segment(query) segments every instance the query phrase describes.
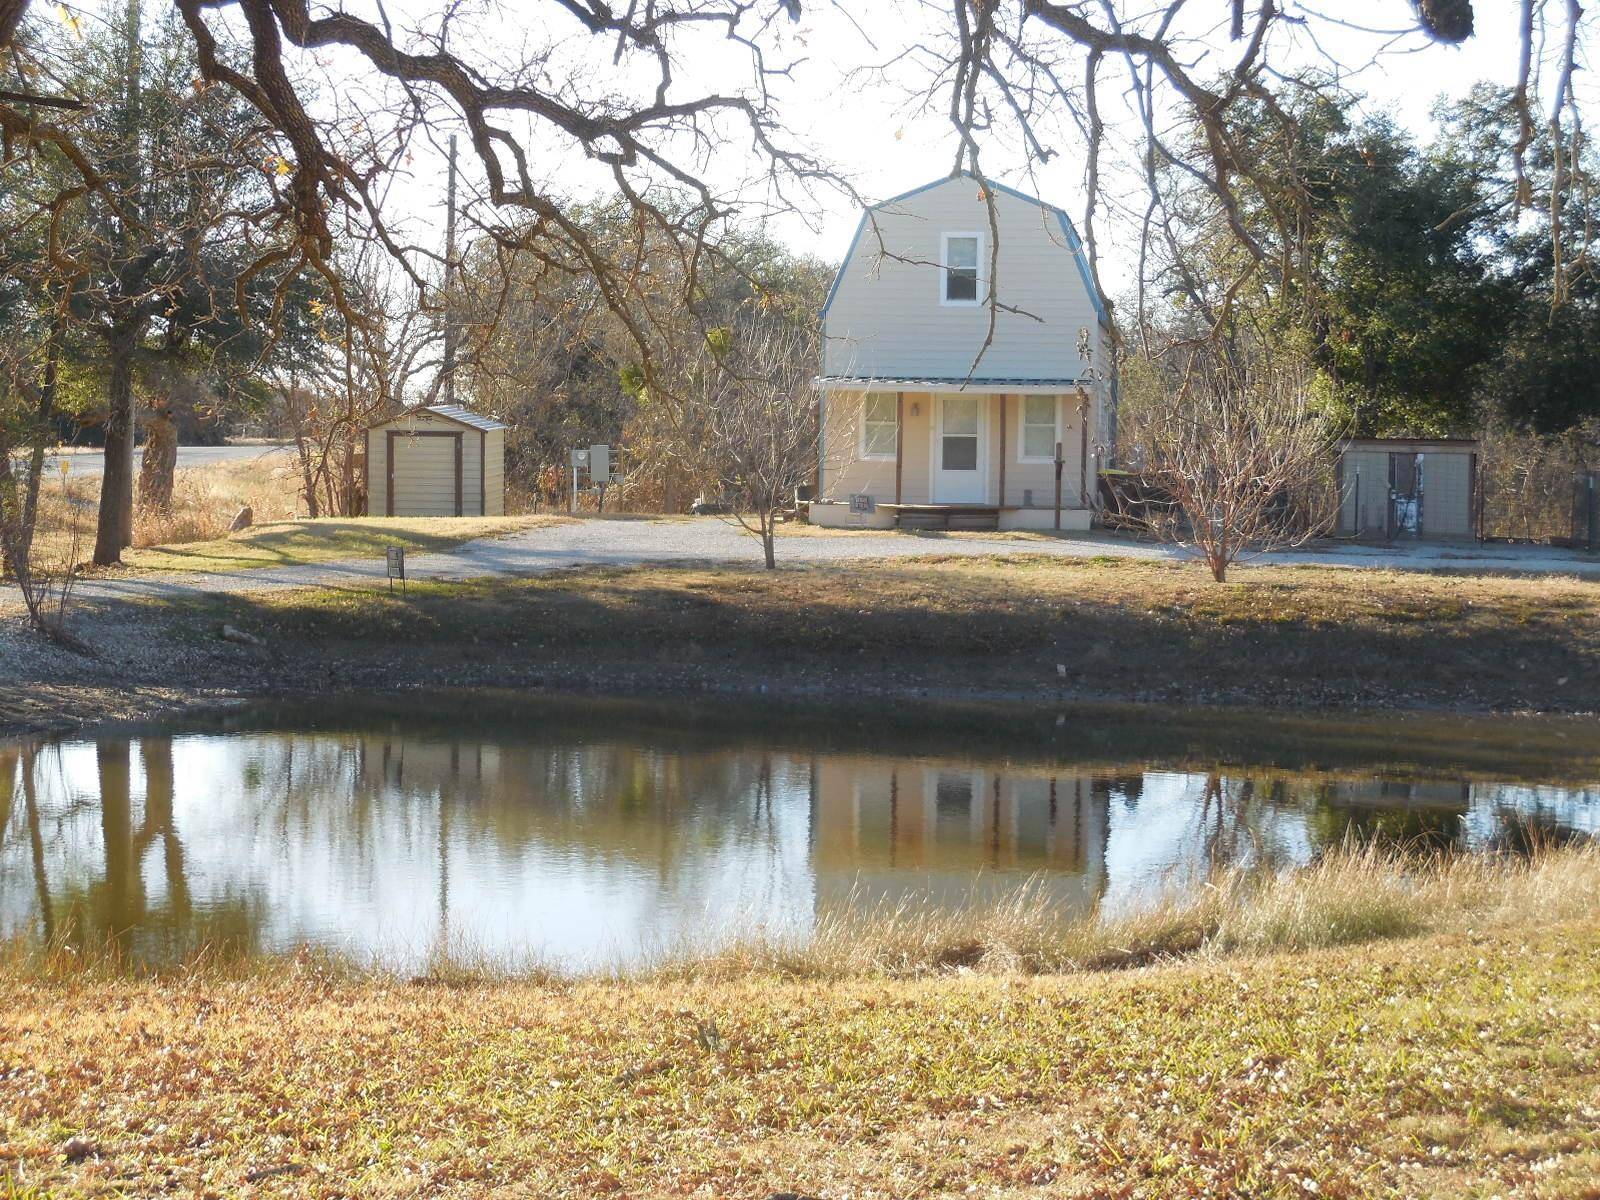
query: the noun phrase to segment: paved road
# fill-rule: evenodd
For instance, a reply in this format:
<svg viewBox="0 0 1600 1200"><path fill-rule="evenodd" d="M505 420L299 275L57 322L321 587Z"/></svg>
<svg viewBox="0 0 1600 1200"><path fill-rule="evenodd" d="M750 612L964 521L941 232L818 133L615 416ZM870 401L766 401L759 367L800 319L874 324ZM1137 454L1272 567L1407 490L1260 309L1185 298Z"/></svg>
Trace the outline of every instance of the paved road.
<svg viewBox="0 0 1600 1200"><path fill-rule="evenodd" d="M287 444L249 444L245 445L199 446L179 446L177 464L179 468L196 467L221 462L247 460L262 456L286 453L289 448ZM104 473L104 451L86 449L69 454L52 456L47 459L47 471L58 472L62 461L70 462L70 475L75 476L98 476ZM136 470L140 448L135 447Z"/></svg>
<svg viewBox="0 0 1600 1200"><path fill-rule="evenodd" d="M413 579L521 576L580 565L609 566L677 562L759 562L759 543L733 525L714 517L670 520L584 519L468 543L452 551L410 558L407 569ZM942 555L1034 554L1078 558L1106 555L1153 560L1183 557L1171 548L1100 535L1045 538L798 532L779 539L779 563ZM1452 570L1579 574L1600 580L1600 557L1532 546L1418 546L1399 548L1343 546L1265 556L1257 562L1420 570ZM371 559L223 572L113 577L83 580L75 591L82 600L159 597L325 585L368 585L381 583L386 575L383 559Z"/></svg>

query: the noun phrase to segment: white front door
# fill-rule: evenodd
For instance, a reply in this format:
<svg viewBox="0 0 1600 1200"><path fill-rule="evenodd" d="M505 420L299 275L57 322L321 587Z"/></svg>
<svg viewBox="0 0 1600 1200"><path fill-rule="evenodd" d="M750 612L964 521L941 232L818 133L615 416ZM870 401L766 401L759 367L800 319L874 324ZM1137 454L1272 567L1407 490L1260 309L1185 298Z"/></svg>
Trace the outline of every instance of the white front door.
<svg viewBox="0 0 1600 1200"><path fill-rule="evenodd" d="M987 419L985 396L952 394L937 397L938 412L934 427L932 499L936 503L982 503L986 500Z"/></svg>

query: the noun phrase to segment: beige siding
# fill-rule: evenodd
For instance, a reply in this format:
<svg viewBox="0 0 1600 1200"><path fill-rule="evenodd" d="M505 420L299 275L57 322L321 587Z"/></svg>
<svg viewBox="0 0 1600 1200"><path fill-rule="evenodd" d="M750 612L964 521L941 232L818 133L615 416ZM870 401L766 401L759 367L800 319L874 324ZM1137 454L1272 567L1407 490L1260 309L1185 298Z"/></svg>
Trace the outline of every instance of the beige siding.
<svg viewBox="0 0 1600 1200"><path fill-rule="evenodd" d="M1424 498L1421 523L1423 536L1440 537L1467 537L1473 535L1471 455L1457 452L1435 453L1425 451L1423 462Z"/></svg>
<svg viewBox="0 0 1600 1200"><path fill-rule="evenodd" d="M1028 506L1027 491L1032 491L1031 507L1054 507L1055 478L1053 462L1023 462L1023 396L1006 396L1006 470L1004 504L1016 506ZM1078 397L1074 394L1051 397L1056 407L1057 435L1061 443L1064 465L1062 475L1062 502L1064 507L1077 508L1081 501L1083 415ZM1000 502L997 477L991 489L996 503ZM995 425L998 429L998 401L994 401Z"/></svg>
<svg viewBox="0 0 1600 1200"><path fill-rule="evenodd" d="M457 442L454 436L409 436L401 434L393 439L394 467L393 516L452 516L456 514L456 464Z"/></svg>
<svg viewBox="0 0 1600 1200"><path fill-rule="evenodd" d="M824 398L824 446L822 458L821 498L844 501L852 494L870 494L880 503L892 503L895 497L895 465L893 459L867 459L860 454L863 393L830 392ZM908 396L905 406L908 435L912 425L910 414L911 402Z"/></svg>
<svg viewBox="0 0 1600 1200"><path fill-rule="evenodd" d="M504 514L504 430L493 430L484 434L484 457L485 485L484 494L485 510L484 515L499 516Z"/></svg>
<svg viewBox="0 0 1600 1200"><path fill-rule="evenodd" d="M972 365L988 331L988 306L951 306L940 303L942 235L975 231L984 237L980 271L987 276L991 251L987 209L973 180L960 176L874 211L847 260L826 317L825 374L835 375L960 378L968 375L1014 378L1077 378L1081 373L1076 337L1080 328L1099 330L1098 316L1058 219L1048 209L1011 195L995 193L999 234L998 300L1022 313L999 312L994 340L975 372Z"/></svg>
<svg viewBox="0 0 1600 1200"><path fill-rule="evenodd" d="M1340 524L1341 529L1359 536L1383 536L1387 531L1389 496L1388 453L1379 451L1351 450L1345 453L1342 466L1343 507Z"/></svg>
<svg viewBox="0 0 1600 1200"><path fill-rule="evenodd" d="M1395 442L1381 446L1355 445L1345 450L1341 458L1342 492L1339 531L1365 537L1384 537L1388 532L1390 493L1390 454L1421 452L1423 495L1421 533L1422 537L1465 538L1474 536L1473 503L1473 452L1469 449L1441 448L1424 443Z"/></svg>
<svg viewBox="0 0 1600 1200"><path fill-rule="evenodd" d="M395 516L456 516L455 450L457 434L461 445L461 515L504 515L504 431L481 431L426 412L415 412L371 429L367 432L368 512L375 517L385 515L387 501L389 432L395 432L394 511ZM406 434L449 435L410 437Z"/></svg>
<svg viewBox="0 0 1600 1200"><path fill-rule="evenodd" d="M826 448L820 497L844 502L853 493L869 493L881 504L895 500L895 463L891 460L866 460L859 455L862 394L834 392L825 397ZM933 421L937 398L927 393L906 392L903 403L904 422L901 501L907 504L933 503L930 480L936 437ZM1054 507L1054 462L1023 462L1022 396L1005 396L1005 506L1024 506L1030 489L1032 508ZM1063 446L1062 507L1080 508L1083 455L1083 413L1077 394L1052 397L1057 409L1058 434ZM987 411L986 504L1001 504L999 464L1001 460L1001 399L997 393L983 396ZM1093 416L1096 405L1090 402L1090 470L1093 483Z"/></svg>

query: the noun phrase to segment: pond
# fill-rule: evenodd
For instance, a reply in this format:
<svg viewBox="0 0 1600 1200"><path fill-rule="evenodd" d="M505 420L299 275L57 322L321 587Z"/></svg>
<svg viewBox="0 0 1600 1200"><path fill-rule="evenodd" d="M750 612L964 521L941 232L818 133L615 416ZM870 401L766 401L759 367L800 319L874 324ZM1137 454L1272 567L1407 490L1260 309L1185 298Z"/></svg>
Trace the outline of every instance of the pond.
<svg viewBox="0 0 1600 1200"><path fill-rule="evenodd" d="M574 970L619 968L756 934L800 938L829 911L900 904L979 905L1029 883L1067 912L1123 912L1225 868L1281 872L1353 837L1490 852L1600 831L1600 725L1575 719L1341 719L1132 708L849 708L828 713L733 706L532 700L503 694L462 693L424 699L376 698L245 707L155 727L0 745L0 937L116 940L135 960L163 962L216 940L263 953L314 945L371 964L408 971L442 948L502 962Z"/></svg>

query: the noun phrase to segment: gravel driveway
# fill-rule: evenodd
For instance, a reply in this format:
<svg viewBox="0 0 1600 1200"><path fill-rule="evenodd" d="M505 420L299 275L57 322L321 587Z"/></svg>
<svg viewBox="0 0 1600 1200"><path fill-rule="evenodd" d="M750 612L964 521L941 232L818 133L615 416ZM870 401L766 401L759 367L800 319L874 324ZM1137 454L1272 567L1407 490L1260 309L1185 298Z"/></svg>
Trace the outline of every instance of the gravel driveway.
<svg viewBox="0 0 1600 1200"><path fill-rule="evenodd" d="M465 544L451 551L410 557L407 571L413 579L529 575L548 570L584 565L614 566L658 562L759 562L759 544L736 526L717 518L653 519L579 519ZM799 531L779 538L779 564L936 555L1043 555L1076 558L1099 556L1170 560L1184 557L1177 550L1097 533L1054 538L855 532ZM1413 570L1455 570L1579 574L1600 578L1600 558L1547 547L1463 544L1392 547L1340 545L1261 557L1258 562ZM386 578L382 558L245 570L124 576L83 580L75 593L83 600L154 597L343 584L370 584Z"/></svg>

